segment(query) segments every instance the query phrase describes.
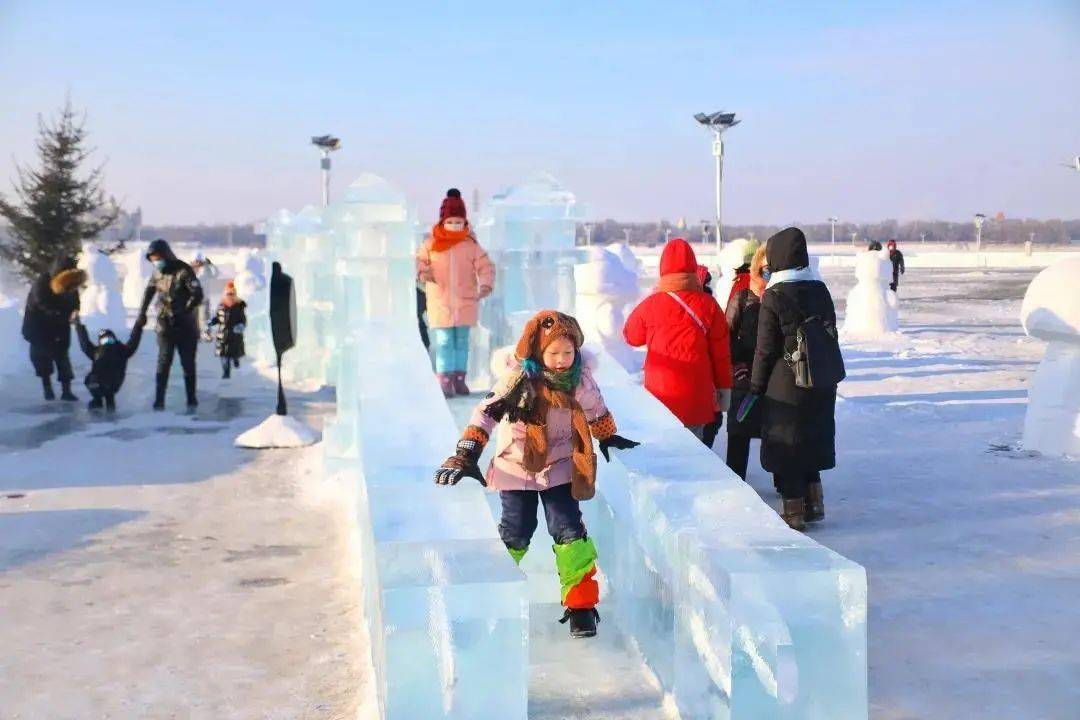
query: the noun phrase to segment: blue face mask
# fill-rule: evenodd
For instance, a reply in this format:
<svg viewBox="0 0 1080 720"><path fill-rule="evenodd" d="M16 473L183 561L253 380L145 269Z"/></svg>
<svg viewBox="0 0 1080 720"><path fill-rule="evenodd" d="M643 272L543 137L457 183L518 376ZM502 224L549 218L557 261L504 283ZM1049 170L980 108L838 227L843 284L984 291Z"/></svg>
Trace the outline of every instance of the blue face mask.
<svg viewBox="0 0 1080 720"><path fill-rule="evenodd" d="M107 335L100 338L100 345L109 345L113 344L117 342L116 338L111 335Z"/></svg>
<svg viewBox="0 0 1080 720"><path fill-rule="evenodd" d="M762 270L762 275L763 279L767 282L771 277L772 273L770 272L772 271L767 268L766 268Z"/></svg>
<svg viewBox="0 0 1080 720"><path fill-rule="evenodd" d="M166 261L160 258L152 262L156 270L160 272L165 270L166 266Z"/></svg>

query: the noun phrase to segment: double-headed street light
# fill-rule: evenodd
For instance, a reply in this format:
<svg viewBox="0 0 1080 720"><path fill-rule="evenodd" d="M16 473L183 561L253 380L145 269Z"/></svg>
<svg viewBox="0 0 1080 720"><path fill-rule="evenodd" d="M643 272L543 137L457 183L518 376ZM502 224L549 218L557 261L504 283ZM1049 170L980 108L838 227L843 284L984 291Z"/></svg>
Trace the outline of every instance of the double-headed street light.
<svg viewBox="0 0 1080 720"><path fill-rule="evenodd" d="M723 163L723 148L722 133L741 122L735 118L735 114L721 111L710 114L698 113L693 116L702 126L713 133L714 139L712 149L715 160L716 175L715 180L716 222L715 229L717 253L719 254L722 244L722 185Z"/></svg>
<svg viewBox="0 0 1080 720"><path fill-rule="evenodd" d="M330 153L339 149L341 145L341 140L331 135L325 135L321 136L312 136L311 143L319 149L322 156L320 165L321 167L322 191L322 203L324 207L329 204L329 193L330 171L331 164L330 157Z"/></svg>
<svg viewBox="0 0 1080 720"><path fill-rule="evenodd" d="M975 213L973 220L976 235L975 252L981 252L981 231L986 218L985 214L981 213Z"/></svg>

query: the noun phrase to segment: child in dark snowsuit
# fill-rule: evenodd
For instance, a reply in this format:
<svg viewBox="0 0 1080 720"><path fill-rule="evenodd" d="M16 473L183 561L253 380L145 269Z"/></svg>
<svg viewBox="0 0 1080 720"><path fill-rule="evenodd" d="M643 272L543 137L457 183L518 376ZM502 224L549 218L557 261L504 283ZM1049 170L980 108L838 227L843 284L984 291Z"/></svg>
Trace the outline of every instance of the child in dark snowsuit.
<svg viewBox="0 0 1080 720"><path fill-rule="evenodd" d="M233 280L226 284L225 292L214 317L209 321L209 327L217 327L215 352L220 357L224 379L230 378L232 367L239 367L239 360L245 353L243 333L246 325L246 303L238 298Z"/></svg>
<svg viewBox="0 0 1080 720"><path fill-rule="evenodd" d="M580 352L584 336L575 318L552 310L542 311L528 322L505 371L489 395L477 406L455 452L435 473L436 484L454 485L464 477L473 477L499 492L503 511L498 531L512 558L519 563L525 555L538 524L537 509L542 503L552 539L561 586L561 600L565 610L561 623L569 620L572 637L595 636L599 587L595 578L597 551L583 524L579 501L591 499L595 494L596 460L592 440L598 440L601 452L607 460L611 448L628 449L638 444L616 434L616 425ZM484 480L477 463L493 429L499 424L500 428L493 459Z"/></svg>
<svg viewBox="0 0 1080 720"><path fill-rule="evenodd" d="M137 351L146 320L141 316L136 322L127 343L121 343L111 329L104 329L99 333L97 346L91 342L85 325L76 320L76 329L81 349L92 362L91 370L85 379L85 384L92 397L88 407L92 410L104 408L111 411L115 409L115 396L124 382L128 360Z"/></svg>

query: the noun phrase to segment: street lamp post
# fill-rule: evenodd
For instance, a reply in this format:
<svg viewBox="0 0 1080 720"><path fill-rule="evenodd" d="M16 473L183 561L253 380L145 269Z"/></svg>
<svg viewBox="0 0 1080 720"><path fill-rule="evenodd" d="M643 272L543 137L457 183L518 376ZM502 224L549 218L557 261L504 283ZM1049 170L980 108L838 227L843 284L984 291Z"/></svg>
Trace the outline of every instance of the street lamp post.
<svg viewBox="0 0 1080 720"><path fill-rule="evenodd" d="M981 235L982 229L986 216L982 213L976 213L973 220L976 236L975 249L976 253L981 251Z"/></svg>
<svg viewBox="0 0 1080 720"><path fill-rule="evenodd" d="M851 234L852 247L855 248L856 246L857 239L858 235L858 231L853 231Z"/></svg>
<svg viewBox="0 0 1080 720"><path fill-rule="evenodd" d="M716 248L718 256L722 245L722 188L723 166L723 143L722 136L723 132L738 124L740 120L735 119L735 114L721 111L710 114L698 113L693 116L699 123L713 134L712 152L715 160Z"/></svg>
<svg viewBox="0 0 1080 720"><path fill-rule="evenodd" d="M586 246L591 246L591 235L593 228L592 223L585 223L584 228L586 235Z"/></svg>
<svg viewBox="0 0 1080 720"><path fill-rule="evenodd" d="M835 264L835 233L836 223L838 222L838 218L834 216L830 216L828 219L830 226L830 236L831 252L833 256L833 261Z"/></svg>
<svg viewBox="0 0 1080 720"><path fill-rule="evenodd" d="M329 199L330 167L331 169L330 153L339 149L341 145L341 140L331 135L325 135L321 136L312 136L311 143L318 148L321 154L320 169L321 167L322 202L323 206L328 206Z"/></svg>

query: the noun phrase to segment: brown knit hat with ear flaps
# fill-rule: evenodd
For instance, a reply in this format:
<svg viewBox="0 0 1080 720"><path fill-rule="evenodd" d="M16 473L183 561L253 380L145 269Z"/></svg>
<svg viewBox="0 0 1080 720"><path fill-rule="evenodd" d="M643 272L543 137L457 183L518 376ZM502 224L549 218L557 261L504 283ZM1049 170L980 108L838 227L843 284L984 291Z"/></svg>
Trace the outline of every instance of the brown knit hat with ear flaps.
<svg viewBox="0 0 1080 720"><path fill-rule="evenodd" d="M529 358L539 361L542 357L544 350L555 340L560 337L568 337L574 344L576 349L580 349L584 342L583 334L576 319L569 315L553 310L543 310L528 321L515 349L515 356L522 361Z"/></svg>

